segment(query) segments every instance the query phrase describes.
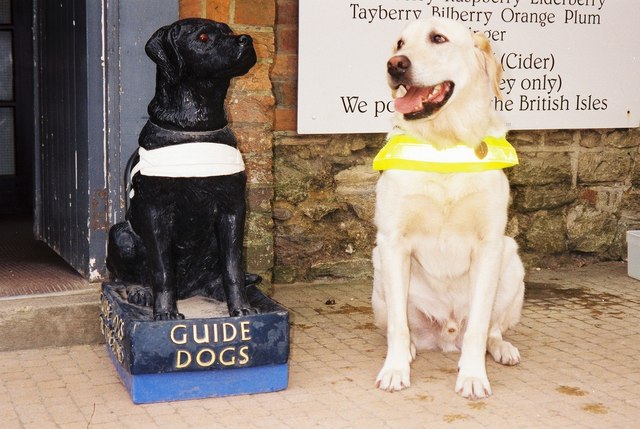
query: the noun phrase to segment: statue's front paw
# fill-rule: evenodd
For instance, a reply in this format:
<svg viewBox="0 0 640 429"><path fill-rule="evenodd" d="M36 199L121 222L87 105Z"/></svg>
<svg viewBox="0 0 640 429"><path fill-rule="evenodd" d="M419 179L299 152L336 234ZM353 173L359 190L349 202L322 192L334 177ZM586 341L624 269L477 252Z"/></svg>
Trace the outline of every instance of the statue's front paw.
<svg viewBox="0 0 640 429"><path fill-rule="evenodd" d="M154 320L158 321L165 320L180 320L185 319L184 315L183 314L176 311L167 311L165 312L155 312L154 315Z"/></svg>
<svg viewBox="0 0 640 429"><path fill-rule="evenodd" d="M142 306L151 306L153 303L153 296L151 288L143 286L137 285L128 285L126 289L127 295L127 301L132 304Z"/></svg>
<svg viewBox="0 0 640 429"><path fill-rule="evenodd" d="M231 308L229 309L229 313L231 317L244 316L258 314L261 312L258 309L247 305L248 306L242 306Z"/></svg>

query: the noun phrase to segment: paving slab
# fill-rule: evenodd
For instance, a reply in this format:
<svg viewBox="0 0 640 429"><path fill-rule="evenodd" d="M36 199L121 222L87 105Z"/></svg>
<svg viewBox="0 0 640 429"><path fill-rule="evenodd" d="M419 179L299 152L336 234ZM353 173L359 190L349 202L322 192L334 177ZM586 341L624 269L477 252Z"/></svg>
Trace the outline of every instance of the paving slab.
<svg viewBox="0 0 640 429"><path fill-rule="evenodd" d="M454 393L458 353L421 352L412 366L412 387L393 394L376 389L373 381L385 358L385 335L374 326L370 303L370 283L276 285L274 298L290 310L292 324L289 389L265 394L139 405L134 405L120 382L103 345L86 345L0 352L0 426L4 428L230 428L444 428L637 428L640 412L640 281L627 277L624 263L608 263L579 268L531 271L527 276L527 296L520 325L506 335L522 352L522 364L506 368L488 359L488 371L494 394L490 398L469 402Z"/></svg>

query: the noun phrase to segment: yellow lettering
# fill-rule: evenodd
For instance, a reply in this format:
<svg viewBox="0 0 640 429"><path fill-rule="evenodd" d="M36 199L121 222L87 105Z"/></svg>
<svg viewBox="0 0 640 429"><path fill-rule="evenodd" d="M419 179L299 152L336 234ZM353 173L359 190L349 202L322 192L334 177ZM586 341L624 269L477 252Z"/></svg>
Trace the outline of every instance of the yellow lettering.
<svg viewBox="0 0 640 429"><path fill-rule="evenodd" d="M177 352L176 361L176 368L179 369L189 366L192 360L191 354L187 351L182 350L178 350Z"/></svg>
<svg viewBox="0 0 640 429"><path fill-rule="evenodd" d="M114 329L114 333L117 339L120 341L123 339L124 335L124 321L119 317L121 316L116 315L113 320Z"/></svg>
<svg viewBox="0 0 640 429"><path fill-rule="evenodd" d="M242 341L246 341L251 340L250 331L250 322L248 321L244 321L240 323L241 331L241 339Z"/></svg>
<svg viewBox="0 0 640 429"><path fill-rule="evenodd" d="M229 323L223 323L223 342L229 342L234 340L237 336L237 329L233 324Z"/></svg>
<svg viewBox="0 0 640 429"><path fill-rule="evenodd" d="M193 339L196 343L200 344L209 342L209 328L207 324L204 324L203 327L204 333L203 337L199 338L198 335L198 329L197 325L193 325Z"/></svg>
<svg viewBox="0 0 640 429"><path fill-rule="evenodd" d="M124 360L124 352L121 345L118 343L116 343L116 349L114 352L119 363L122 364Z"/></svg>
<svg viewBox="0 0 640 429"><path fill-rule="evenodd" d="M107 336L106 341L109 346L112 347L115 342L115 338L113 336L112 330L110 330L107 332Z"/></svg>
<svg viewBox="0 0 640 429"><path fill-rule="evenodd" d="M221 351L219 356L220 362L225 366L235 365L235 355L231 356L231 360L225 360L224 356L226 352L231 351L235 351L235 347L229 347Z"/></svg>
<svg viewBox="0 0 640 429"><path fill-rule="evenodd" d="M213 326L214 330L214 338L213 342L216 343L219 341L219 326L218 324L214 324Z"/></svg>
<svg viewBox="0 0 640 429"><path fill-rule="evenodd" d="M104 295L101 295L101 311L105 318L109 319L111 311L111 305Z"/></svg>
<svg viewBox="0 0 640 429"><path fill-rule="evenodd" d="M240 359L238 360L238 364L243 365L249 362L248 349L250 348L246 345L242 346L239 350Z"/></svg>
<svg viewBox="0 0 640 429"><path fill-rule="evenodd" d="M212 349L206 348L199 351L196 356L196 361L200 366L205 367L211 366L215 361L215 353ZM210 359L207 361L203 361L203 356L206 352L210 355Z"/></svg>
<svg viewBox="0 0 640 429"><path fill-rule="evenodd" d="M170 334L170 338L173 343L178 345L187 343L187 337L186 332L183 333L181 337L177 338L176 335L176 330L179 329L185 329L188 327L187 326L183 324L179 324L174 326L171 330Z"/></svg>

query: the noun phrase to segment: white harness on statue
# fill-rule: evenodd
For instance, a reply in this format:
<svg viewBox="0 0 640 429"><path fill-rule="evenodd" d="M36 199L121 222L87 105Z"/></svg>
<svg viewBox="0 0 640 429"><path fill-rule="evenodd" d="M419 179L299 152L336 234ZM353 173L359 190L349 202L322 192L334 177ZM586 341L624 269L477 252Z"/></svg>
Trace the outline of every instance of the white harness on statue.
<svg viewBox="0 0 640 429"><path fill-rule="evenodd" d="M131 177L139 173L146 176L169 177L179 178L190 177L208 177L229 175L244 171L245 168L241 153L238 149L226 144L203 142L185 143L149 150L139 147L138 152L140 158L131 171ZM134 190L130 190L130 199L134 196Z"/></svg>

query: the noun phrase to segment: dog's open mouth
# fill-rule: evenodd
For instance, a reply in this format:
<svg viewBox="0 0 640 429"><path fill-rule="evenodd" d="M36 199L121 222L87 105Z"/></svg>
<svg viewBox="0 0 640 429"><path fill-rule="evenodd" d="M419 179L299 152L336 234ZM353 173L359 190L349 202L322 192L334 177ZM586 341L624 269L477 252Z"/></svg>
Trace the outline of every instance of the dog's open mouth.
<svg viewBox="0 0 640 429"><path fill-rule="evenodd" d="M394 101L394 105L396 112L402 113L406 119L419 119L428 117L432 115L445 105L451 96L455 86L452 81L445 81L436 85L427 87L421 87L405 85L400 85L397 90L396 97Z"/></svg>

